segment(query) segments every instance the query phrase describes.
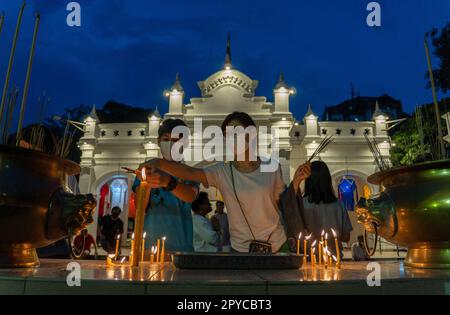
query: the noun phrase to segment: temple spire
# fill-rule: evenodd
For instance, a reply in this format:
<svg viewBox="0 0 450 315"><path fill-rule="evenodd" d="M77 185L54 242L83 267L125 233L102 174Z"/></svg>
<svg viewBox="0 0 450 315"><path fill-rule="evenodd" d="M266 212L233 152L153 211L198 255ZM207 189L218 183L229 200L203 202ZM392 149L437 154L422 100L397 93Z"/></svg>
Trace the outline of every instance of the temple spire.
<svg viewBox="0 0 450 315"><path fill-rule="evenodd" d="M285 80L283 72L280 72L279 79L279 80L276 86L275 85L275 90L277 90L281 88L284 88L289 89L289 88L286 83Z"/></svg>
<svg viewBox="0 0 450 315"><path fill-rule="evenodd" d="M171 88L171 91L177 90L178 92L182 92L183 90L183 88L181 84L179 72L178 74L177 72L175 81Z"/></svg>
<svg viewBox="0 0 450 315"><path fill-rule="evenodd" d="M231 36L229 31L227 41L227 45L225 61L225 69L231 69L232 65L231 45Z"/></svg>

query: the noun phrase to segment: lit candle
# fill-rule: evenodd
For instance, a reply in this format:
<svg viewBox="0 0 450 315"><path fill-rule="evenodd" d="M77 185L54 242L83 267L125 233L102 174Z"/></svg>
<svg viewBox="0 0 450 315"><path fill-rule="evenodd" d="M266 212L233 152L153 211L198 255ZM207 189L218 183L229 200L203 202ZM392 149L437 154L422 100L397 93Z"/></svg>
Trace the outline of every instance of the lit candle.
<svg viewBox="0 0 450 315"><path fill-rule="evenodd" d="M313 267L316 267L316 258L315 254L316 250L316 248L315 246L312 250L313 263Z"/></svg>
<svg viewBox="0 0 450 315"><path fill-rule="evenodd" d="M341 258L340 248L338 239L337 234L334 229L331 229L331 230L333 234L335 239L336 255L337 260L336 261L337 267L340 268Z"/></svg>
<svg viewBox="0 0 450 315"><path fill-rule="evenodd" d="M319 246L319 265L322 265L323 252L324 246L324 238L325 232L326 231L322 230L321 235L321 240Z"/></svg>
<svg viewBox="0 0 450 315"><path fill-rule="evenodd" d="M300 256L300 247L302 235L302 233L300 233L298 237L297 244L297 256Z"/></svg>
<svg viewBox="0 0 450 315"><path fill-rule="evenodd" d="M322 241L320 242L319 243L319 265L322 265L322 259L323 247L324 243Z"/></svg>
<svg viewBox="0 0 450 315"><path fill-rule="evenodd" d="M161 257L161 261L159 262L164 263L165 261L165 245L166 237L163 237L162 240L162 244Z"/></svg>
<svg viewBox="0 0 450 315"><path fill-rule="evenodd" d="M312 234L308 235L310 236L305 236L304 243L304 258L303 256L304 263L306 266L307 256L307 250L308 252L307 244L308 240L312 237Z"/></svg>
<svg viewBox="0 0 450 315"><path fill-rule="evenodd" d="M311 264L313 268L315 265L314 258L315 260L314 250L316 246L317 242L317 240L315 240L311 245L311 251L310 249L311 259Z"/></svg>
<svg viewBox="0 0 450 315"><path fill-rule="evenodd" d="M139 261L142 245L142 240L141 235L143 235L145 212L148 203L148 199L150 188L146 180L146 168L144 167L141 171L141 177L142 179L138 188L136 192L136 209L135 224L134 233L136 237L132 248L134 255L132 255L131 266L136 267L139 265Z"/></svg>
<svg viewBox="0 0 450 315"><path fill-rule="evenodd" d="M119 253L120 237L121 239L120 233L118 236L117 234L116 241L115 254L114 256L116 261L118 258Z"/></svg>
<svg viewBox="0 0 450 315"><path fill-rule="evenodd" d="M326 249L326 254L325 252L327 259L327 263L330 264L331 264L329 255L328 254L328 233L325 233L325 245L324 245Z"/></svg>
<svg viewBox="0 0 450 315"><path fill-rule="evenodd" d="M131 249L130 254L131 258L130 261L134 260L133 259L133 253L135 241L135 235L133 232L131 240Z"/></svg>
<svg viewBox="0 0 450 315"><path fill-rule="evenodd" d="M156 262L159 263L160 261L160 247L161 249L160 245L161 241L160 239L157 240L157 244L156 248L157 246L156 258Z"/></svg>
<svg viewBox="0 0 450 315"><path fill-rule="evenodd" d="M155 255L157 251L157 250L156 246L152 246L151 250L150 261L151 264L154 264L155 256Z"/></svg>
<svg viewBox="0 0 450 315"><path fill-rule="evenodd" d="M142 263L144 261L145 253L145 245L146 237L147 233L145 232L144 231L142 242L141 258Z"/></svg>

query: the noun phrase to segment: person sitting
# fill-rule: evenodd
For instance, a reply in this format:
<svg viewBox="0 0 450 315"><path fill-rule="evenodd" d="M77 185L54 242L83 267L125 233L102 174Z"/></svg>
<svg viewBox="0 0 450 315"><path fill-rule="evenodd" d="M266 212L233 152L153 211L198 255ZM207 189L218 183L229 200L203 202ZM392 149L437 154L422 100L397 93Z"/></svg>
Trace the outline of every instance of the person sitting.
<svg viewBox="0 0 450 315"><path fill-rule="evenodd" d="M122 211L120 207L114 207L111 211L111 215L106 215L99 221L101 245L103 249L109 254L115 254L115 246L116 240L118 235L122 235L124 232L124 226L123 222L119 217Z"/></svg>
<svg viewBox="0 0 450 315"><path fill-rule="evenodd" d="M358 242L355 243L351 245L352 259L355 261L366 261L370 259L369 255L368 255L364 245L364 236L360 235L359 237L358 235Z"/></svg>
<svg viewBox="0 0 450 315"><path fill-rule="evenodd" d="M216 201L216 209L215 214L211 219L212 223L217 222L216 224L220 227L220 242L219 251L225 252L229 252L230 250L230 238L229 225L228 216L224 211L224 202L219 200L220 201Z"/></svg>
<svg viewBox="0 0 450 315"><path fill-rule="evenodd" d="M86 258L90 256L91 252L92 246L94 246L94 253L95 257L98 257L98 252L96 243L94 238L91 234L87 234L85 237L84 234L80 234L74 239L74 243L73 245L74 249L78 252L82 252L82 258ZM83 246L83 242L84 244L84 248L82 248Z"/></svg>
<svg viewBox="0 0 450 315"><path fill-rule="evenodd" d="M332 178L328 166L323 161L314 161L311 165L311 175L306 179L305 186L305 191L303 196L304 214L305 225L307 230L313 234L312 240L320 240L323 230L332 237L331 232L332 228L338 235L340 242L348 242L350 239L350 233L353 229L348 213L342 203L336 198L332 183ZM334 246L330 246L329 250L336 256L336 251ZM342 244L340 243L341 258L342 256Z"/></svg>
<svg viewBox="0 0 450 315"><path fill-rule="evenodd" d="M205 216L212 212L212 209L210 201L206 192L200 192L199 196L192 204L193 217L194 239L194 248L196 252L217 252L220 244L220 235L219 237L220 226L211 224L213 223Z"/></svg>

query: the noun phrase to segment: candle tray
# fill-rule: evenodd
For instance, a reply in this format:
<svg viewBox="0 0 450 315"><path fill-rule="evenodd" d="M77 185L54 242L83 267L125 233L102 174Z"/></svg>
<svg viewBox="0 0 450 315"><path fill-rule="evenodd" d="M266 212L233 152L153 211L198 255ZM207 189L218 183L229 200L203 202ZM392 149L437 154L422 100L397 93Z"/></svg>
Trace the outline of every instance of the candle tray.
<svg viewBox="0 0 450 315"><path fill-rule="evenodd" d="M177 253L172 256L173 262L176 267L182 269L213 269L256 270L269 270L292 269L297 269L301 268L303 261L303 255L299 256L292 254L285 253L271 254L229 253Z"/></svg>

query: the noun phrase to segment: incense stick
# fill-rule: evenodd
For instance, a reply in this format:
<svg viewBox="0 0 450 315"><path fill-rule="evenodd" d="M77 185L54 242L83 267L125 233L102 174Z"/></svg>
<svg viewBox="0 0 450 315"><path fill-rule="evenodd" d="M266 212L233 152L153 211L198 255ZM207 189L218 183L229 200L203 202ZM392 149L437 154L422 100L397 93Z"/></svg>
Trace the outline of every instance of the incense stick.
<svg viewBox="0 0 450 315"><path fill-rule="evenodd" d="M324 151L334 140L332 136L329 136L324 138L309 159L308 162L309 163Z"/></svg>

